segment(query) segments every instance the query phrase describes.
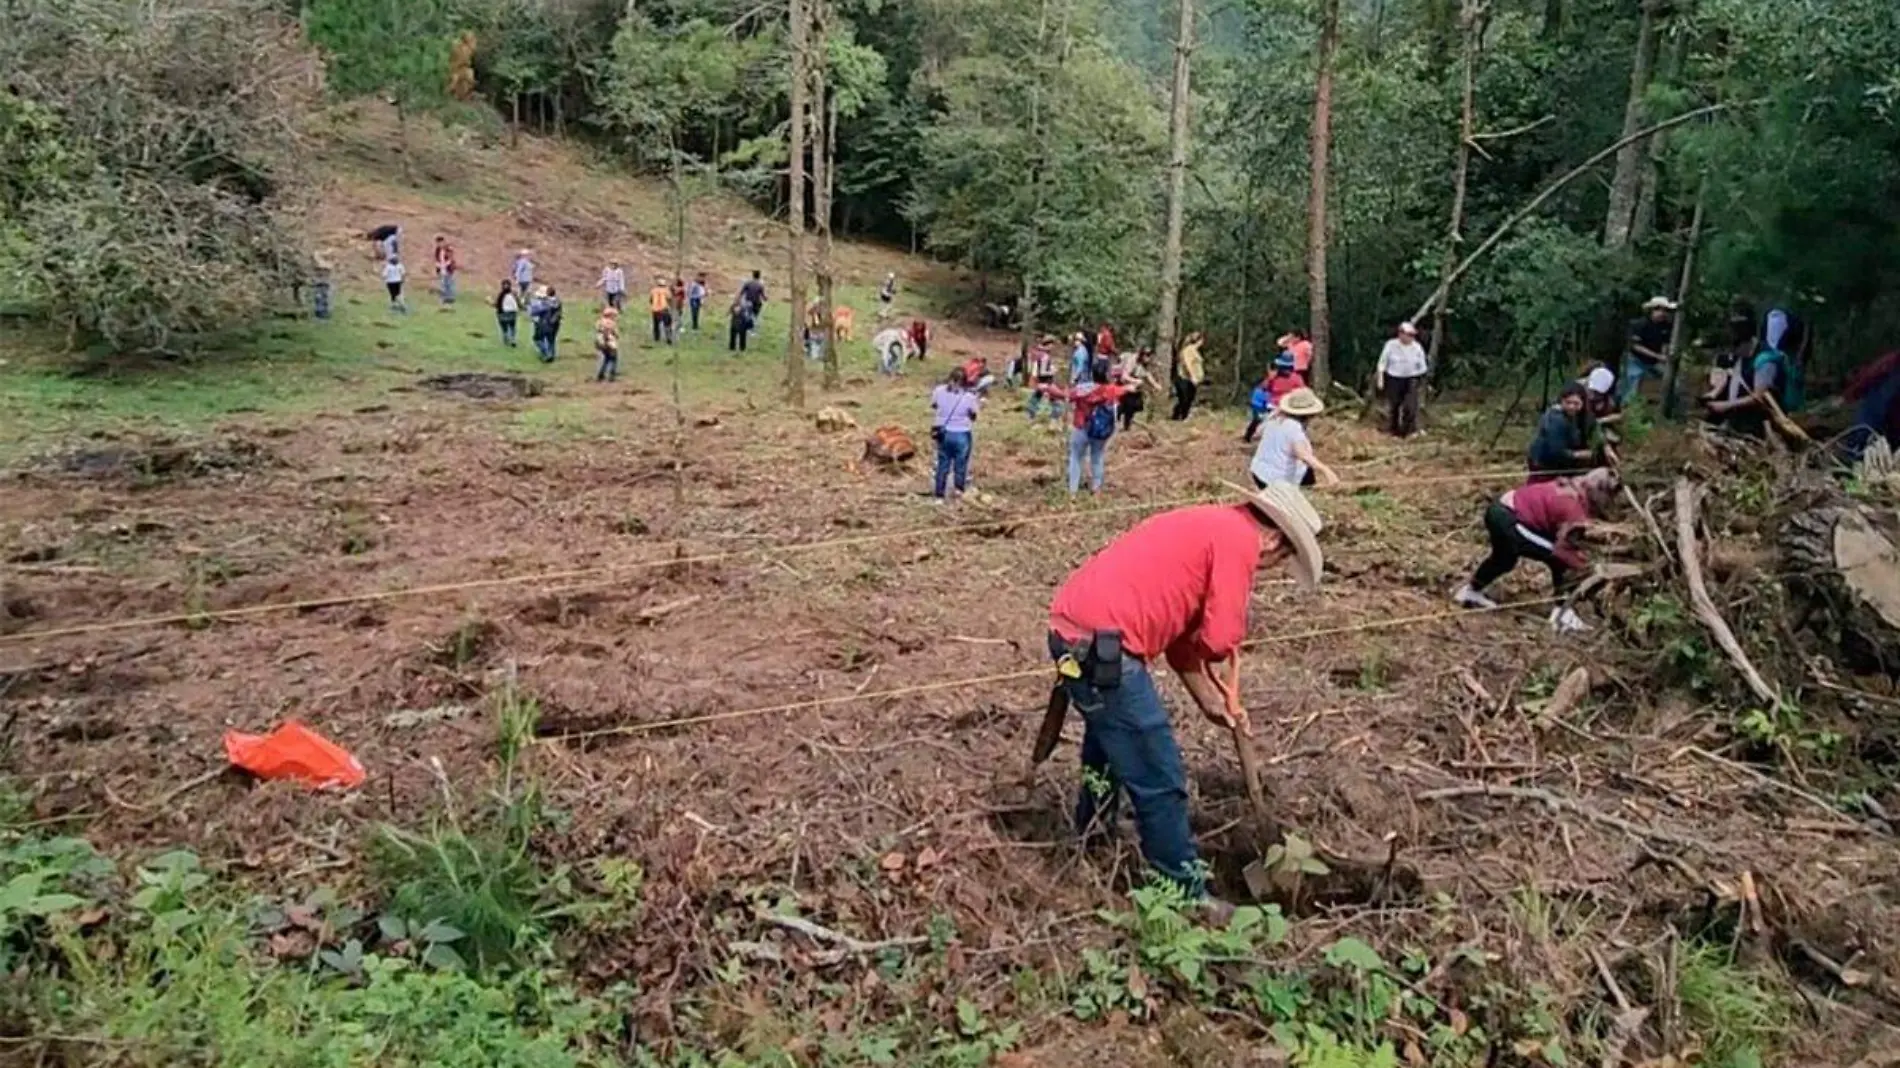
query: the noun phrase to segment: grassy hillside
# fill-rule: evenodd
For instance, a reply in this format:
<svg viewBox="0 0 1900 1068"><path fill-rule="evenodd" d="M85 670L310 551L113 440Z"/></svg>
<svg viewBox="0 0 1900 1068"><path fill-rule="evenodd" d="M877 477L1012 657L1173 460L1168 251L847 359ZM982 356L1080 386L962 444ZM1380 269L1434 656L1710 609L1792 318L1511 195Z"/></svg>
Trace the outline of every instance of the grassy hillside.
<svg viewBox="0 0 1900 1068"><path fill-rule="evenodd" d="M389 117L371 109L338 114L324 138L320 158L329 180L311 227L316 243L336 266L338 293L334 318L319 323L302 310L241 335L219 339L185 359L131 364L66 351L62 337L27 330L0 335L0 456L16 456L89 435L198 432L227 418L349 411L427 374L448 371L510 371L537 379L550 397L541 410L522 415L530 425L562 422L559 410L592 373L591 329L600 299L593 285L608 258L621 260L634 292L626 320L622 376L635 389L670 385L673 350L650 345L642 295L655 275L706 271L712 292L700 332L685 332L677 351L683 394L690 399L742 383L762 403L779 380L787 341L784 228L734 196L714 192L688 202L685 248L673 242L674 206L666 183L632 175L574 145L527 137L512 146L495 130L435 127L414 134L414 184L404 181ZM876 287L888 270L902 278L899 314L937 316L952 298L957 280L945 267L886 248L839 242L836 254L839 302L858 309L861 326L841 355L850 374L868 371ZM550 367L535 360L524 317L520 349L503 348L489 304L515 249L534 249L539 281L555 284L567 304L560 359ZM386 221L404 225L411 315L390 312L363 232ZM726 353L726 307L739 282L754 269L762 270L773 298L744 358ZM428 247L437 232L456 243L464 266L458 303L443 307L429 290ZM1008 338L977 339L945 323L938 327L944 352L1007 344Z"/></svg>

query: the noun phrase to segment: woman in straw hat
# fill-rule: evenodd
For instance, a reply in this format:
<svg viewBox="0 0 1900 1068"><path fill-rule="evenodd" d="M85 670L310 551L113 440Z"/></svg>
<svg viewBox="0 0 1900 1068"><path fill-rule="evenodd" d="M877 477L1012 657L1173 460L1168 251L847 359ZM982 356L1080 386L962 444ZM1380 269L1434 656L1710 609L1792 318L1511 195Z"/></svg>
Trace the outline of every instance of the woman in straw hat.
<svg viewBox="0 0 1900 1068"><path fill-rule="evenodd" d="M1483 591L1514 569L1521 558L1543 562L1551 572L1554 594L1561 598L1569 592L1587 561L1578 544L1590 520L1603 516L1622 485L1614 472L1607 468L1596 468L1577 478L1563 478L1531 483L1506 493L1487 508L1483 521L1490 541L1490 554L1477 568L1470 581L1454 593L1454 602L1466 608L1495 609L1500 606ZM1552 610L1550 624L1561 633L1579 633L1590 629L1569 605L1559 605Z"/></svg>
<svg viewBox="0 0 1900 1068"><path fill-rule="evenodd" d="M1049 711L1057 729L1070 703L1080 710L1085 724L1081 760L1090 773L1075 810L1078 832L1115 827L1114 811L1124 790L1132 801L1143 855L1156 870L1197 899L1205 896L1204 873L1189 825L1186 774L1168 714L1152 676L1156 660L1165 657L1206 719L1250 735L1251 728L1237 690L1236 656L1247 631L1248 601L1256 572L1285 563L1304 590L1316 589L1323 569L1319 517L1295 486L1276 484L1249 495L1245 505L1215 504L1179 509L1148 518L1085 562L1062 586L1051 605L1048 640L1059 674ZM1089 785L1106 781L1105 795ZM1210 912L1226 908L1210 900Z"/></svg>
<svg viewBox="0 0 1900 1068"><path fill-rule="evenodd" d="M1311 389L1302 387L1284 396L1264 422L1264 429L1250 465L1250 473L1256 487L1263 487L1274 484L1312 485L1316 475L1328 486L1340 482L1337 474L1317 458L1307 434L1305 421L1325 410L1323 403Z"/></svg>

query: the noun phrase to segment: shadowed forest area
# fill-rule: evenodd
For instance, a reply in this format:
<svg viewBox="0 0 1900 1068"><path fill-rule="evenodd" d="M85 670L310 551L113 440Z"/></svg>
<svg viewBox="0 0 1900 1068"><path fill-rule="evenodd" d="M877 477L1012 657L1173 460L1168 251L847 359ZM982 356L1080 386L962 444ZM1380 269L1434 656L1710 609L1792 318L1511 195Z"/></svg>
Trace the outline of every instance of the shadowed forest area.
<svg viewBox="0 0 1900 1068"><path fill-rule="evenodd" d="M25 1065L1034 1066L1900 1065L1900 67L1900 6L1867 0L15 0L0 55L0 1063ZM1199 643L1107 653L1051 603L1094 580L1110 600L1175 570L1208 575L1189 615ZM1246 589L1142 532L1248 514ZM1108 750L1134 691L1168 719L1137 732L1173 757ZM1194 862L1170 869L1156 796L1178 807Z"/></svg>

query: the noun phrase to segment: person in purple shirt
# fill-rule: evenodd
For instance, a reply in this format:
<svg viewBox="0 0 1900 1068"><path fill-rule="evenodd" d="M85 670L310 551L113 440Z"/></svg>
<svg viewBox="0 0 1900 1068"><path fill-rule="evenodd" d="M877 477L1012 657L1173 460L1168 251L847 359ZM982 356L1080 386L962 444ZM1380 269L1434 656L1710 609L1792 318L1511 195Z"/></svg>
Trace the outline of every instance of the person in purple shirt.
<svg viewBox="0 0 1900 1068"><path fill-rule="evenodd" d="M939 505L945 502L950 477L954 471L954 487L960 496L968 490L968 473L973 444L973 425L981 405L981 394L969 389L965 371L959 367L952 370L944 383L934 389L931 398L933 413L932 436L937 448L934 490L934 502Z"/></svg>

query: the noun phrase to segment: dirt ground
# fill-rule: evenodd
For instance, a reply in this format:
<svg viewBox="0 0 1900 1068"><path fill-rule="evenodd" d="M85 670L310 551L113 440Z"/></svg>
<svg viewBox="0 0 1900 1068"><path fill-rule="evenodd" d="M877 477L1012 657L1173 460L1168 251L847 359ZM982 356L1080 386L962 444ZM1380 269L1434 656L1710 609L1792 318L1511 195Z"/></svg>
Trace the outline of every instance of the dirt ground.
<svg viewBox="0 0 1900 1068"><path fill-rule="evenodd" d="M0 692L10 770L38 786L43 815L89 812L94 838L143 851L184 843L268 885L346 879L373 824L425 820L441 803L435 761L460 795L486 790L495 759L489 697L510 684L539 702L542 741L530 758L564 827L541 844L551 858L634 857L647 873L641 937L587 948L590 982L634 981L649 1034L670 1029L680 993L712 990L724 943L762 935L748 903L764 892L793 895L804 914L867 941L916 935L948 915L963 947L957 995L1007 1012L1017 969L1053 967L1105 933L1092 921L1137 875L1130 846L1081 851L1064 829L1077 778L1075 728L1029 790L1016 788L1047 691L1044 620L1050 594L1075 564L1162 503L1219 494L1214 478L1243 478L1247 454L1231 417L1145 424L1113 441L1109 490L1098 502L1061 497L1062 437L1023 429L1011 399L984 413L973 472L987 504L931 508L921 461L902 473L860 469L861 433L825 433L746 394L694 408L677 470L671 405L655 390L585 396L578 380L530 401L477 401L416 391L312 421L234 420L160 468L106 455L18 471L7 481ZM1416 899L1323 908L1293 926L1288 965L1347 932L1389 951L1472 949L1516 982L1548 984L1566 1003L1605 1003L1605 973L1632 987L1680 932L1725 924L1768 953L1799 962L1791 938L1871 976L1900 977L1894 843L1716 751L1724 737L1704 708L1655 692L1609 626L1582 640L1552 637L1541 604L1493 614L1453 615L1446 595L1481 554L1478 516L1516 461L1437 434L1400 445L1344 418L1317 425L1316 444L1350 484L1315 498L1329 525L1327 583L1315 597L1263 575L1243 672L1277 816L1330 852L1413 867L1426 888ZM357 753L371 779L344 797L218 775L225 729L262 730L295 716ZM1177 718L1204 843L1229 893L1252 833L1230 740L1196 717ZM1844 1064L1892 1039L1899 1016L1887 979L1850 988L1809 964L1801 1063ZM1031 1023L1028 1064L1180 1062L1157 1031L1100 1029L1054 1015ZM424 231L453 223L484 262L531 236L488 218L367 194L337 201L340 218L374 210ZM521 440L495 433L498 415L546 403L581 403L615 441ZM42 639L36 632L374 592L380 599ZM857 410L919 409L924 378L857 383L831 398ZM1553 682L1580 664L1593 673L1590 697L1562 717L1542 714ZM549 270L579 276L615 238L550 251ZM1436 966L1419 985L1452 1004L1469 996L1455 967ZM786 967L781 1002L818 997L810 971ZM1507 588L1521 602L1545 597L1544 576L1521 570ZM960 329L961 346L1008 344Z"/></svg>

